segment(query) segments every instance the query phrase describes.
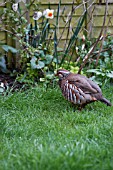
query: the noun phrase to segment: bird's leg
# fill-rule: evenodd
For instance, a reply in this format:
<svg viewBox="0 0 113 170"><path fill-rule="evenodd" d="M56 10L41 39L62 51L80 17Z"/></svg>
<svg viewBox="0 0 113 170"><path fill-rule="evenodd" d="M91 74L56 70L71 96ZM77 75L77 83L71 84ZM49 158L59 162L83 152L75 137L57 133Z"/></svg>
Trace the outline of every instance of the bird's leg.
<svg viewBox="0 0 113 170"><path fill-rule="evenodd" d="M81 111L84 107L85 109L86 104L83 104L79 106L78 110Z"/></svg>
<svg viewBox="0 0 113 170"><path fill-rule="evenodd" d="M73 103L71 103L73 108L74 113L76 111L75 104Z"/></svg>
<svg viewBox="0 0 113 170"><path fill-rule="evenodd" d="M72 103L73 109L74 107L74 112L77 110L81 111L84 107L85 109L86 104L78 105L80 106L73 104L75 103Z"/></svg>

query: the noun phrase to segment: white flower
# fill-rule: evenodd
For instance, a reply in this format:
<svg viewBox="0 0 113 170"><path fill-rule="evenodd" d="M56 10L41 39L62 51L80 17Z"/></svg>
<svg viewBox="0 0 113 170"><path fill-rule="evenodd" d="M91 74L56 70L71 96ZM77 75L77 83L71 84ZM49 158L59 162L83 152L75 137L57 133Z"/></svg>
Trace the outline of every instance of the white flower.
<svg viewBox="0 0 113 170"><path fill-rule="evenodd" d="M36 20L37 20L42 17L42 12L38 11L40 12L35 12L33 16L33 19Z"/></svg>
<svg viewBox="0 0 113 170"><path fill-rule="evenodd" d="M46 18L53 19L54 15L53 16L54 10L46 9L43 13L43 14Z"/></svg>
<svg viewBox="0 0 113 170"><path fill-rule="evenodd" d="M12 9L16 12L18 8L18 3L14 3L12 6Z"/></svg>

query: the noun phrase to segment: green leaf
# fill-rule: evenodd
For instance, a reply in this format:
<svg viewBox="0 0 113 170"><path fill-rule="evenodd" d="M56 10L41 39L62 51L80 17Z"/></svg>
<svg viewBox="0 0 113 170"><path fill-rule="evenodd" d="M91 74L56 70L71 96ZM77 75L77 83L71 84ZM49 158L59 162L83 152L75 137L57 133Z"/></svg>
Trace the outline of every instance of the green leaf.
<svg viewBox="0 0 113 170"><path fill-rule="evenodd" d="M14 48L9 46L9 50L13 53L17 53L19 51Z"/></svg>
<svg viewBox="0 0 113 170"><path fill-rule="evenodd" d="M6 62L4 57L0 57L0 70L4 73L8 73L8 70L6 66Z"/></svg>
<svg viewBox="0 0 113 170"><path fill-rule="evenodd" d="M17 49L8 45L2 45L2 47L6 52L11 51L13 53L17 53L19 51Z"/></svg>
<svg viewBox="0 0 113 170"><path fill-rule="evenodd" d="M5 89L4 88L0 86L0 93L3 93Z"/></svg>
<svg viewBox="0 0 113 170"><path fill-rule="evenodd" d="M35 27L35 31L37 31L38 27L37 26L37 20L34 20L35 25L34 29Z"/></svg>
<svg viewBox="0 0 113 170"><path fill-rule="evenodd" d="M48 54L44 57L46 57L46 61L45 64L50 64L53 58L53 56Z"/></svg>
<svg viewBox="0 0 113 170"><path fill-rule="evenodd" d="M2 47L7 53L9 49L7 45L3 45Z"/></svg>
<svg viewBox="0 0 113 170"><path fill-rule="evenodd" d="M103 41L103 46L106 46L107 44L107 42L105 41Z"/></svg>
<svg viewBox="0 0 113 170"><path fill-rule="evenodd" d="M96 75L100 75L105 76L105 73L102 72L102 70L96 69L91 69L86 71L90 73L95 73Z"/></svg>
<svg viewBox="0 0 113 170"><path fill-rule="evenodd" d="M47 74L46 75L46 79L50 79L49 80L53 79L54 75L55 74L49 74L51 73Z"/></svg>
<svg viewBox="0 0 113 170"><path fill-rule="evenodd" d="M44 62L40 61L38 61L37 69L45 68L43 67L45 66Z"/></svg>
<svg viewBox="0 0 113 170"><path fill-rule="evenodd" d="M40 54L38 50L37 52L34 52L34 55L37 57L39 57Z"/></svg>
<svg viewBox="0 0 113 170"><path fill-rule="evenodd" d="M54 38L54 58L56 58L57 59L57 63L56 63L58 67L58 59L57 50L57 46L58 42L57 39L57 35L56 30L57 32L57 27L55 25Z"/></svg>
<svg viewBox="0 0 113 170"><path fill-rule="evenodd" d="M67 48L66 48L64 56L62 58L60 65L61 66L64 61L72 46L77 38L77 37L79 33L86 18L87 11L85 11L84 15L80 17L79 21L78 22L77 26L74 31L74 32L69 41ZM71 58L70 59L71 61Z"/></svg>
<svg viewBox="0 0 113 170"><path fill-rule="evenodd" d="M56 27L58 25L60 12L61 0L59 0L57 11L56 22Z"/></svg>
<svg viewBox="0 0 113 170"><path fill-rule="evenodd" d="M37 67L37 63L36 65L37 58L35 56L30 60L31 66L32 69L36 69Z"/></svg>
<svg viewBox="0 0 113 170"><path fill-rule="evenodd" d="M113 71L111 72L110 72L106 74L108 76L106 77L113 78Z"/></svg>
<svg viewBox="0 0 113 170"><path fill-rule="evenodd" d="M42 34L40 43L44 42L45 40L48 36L50 24L48 21L48 19L47 19L44 25L42 30Z"/></svg>
<svg viewBox="0 0 113 170"><path fill-rule="evenodd" d="M109 53L108 52L104 52L103 55L105 57L109 57Z"/></svg>
<svg viewBox="0 0 113 170"><path fill-rule="evenodd" d="M40 52L40 57L45 58L45 55L43 50L38 51Z"/></svg>
<svg viewBox="0 0 113 170"><path fill-rule="evenodd" d="M40 69L44 67L45 65L43 61L38 61L36 57L35 56L30 60L31 66L31 68L34 69ZM38 63L38 64L37 65L37 63Z"/></svg>
<svg viewBox="0 0 113 170"><path fill-rule="evenodd" d="M32 24L28 24L26 30L30 31L31 25Z"/></svg>
<svg viewBox="0 0 113 170"><path fill-rule="evenodd" d="M18 18L14 18L14 21L18 22L20 20Z"/></svg>

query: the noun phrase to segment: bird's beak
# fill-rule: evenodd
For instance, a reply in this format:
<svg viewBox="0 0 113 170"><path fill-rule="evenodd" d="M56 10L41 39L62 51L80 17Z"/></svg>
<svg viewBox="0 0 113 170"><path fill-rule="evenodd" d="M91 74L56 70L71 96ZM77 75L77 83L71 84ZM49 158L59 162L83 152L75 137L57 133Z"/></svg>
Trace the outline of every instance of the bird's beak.
<svg viewBox="0 0 113 170"><path fill-rule="evenodd" d="M57 72L56 74L53 75L58 76Z"/></svg>

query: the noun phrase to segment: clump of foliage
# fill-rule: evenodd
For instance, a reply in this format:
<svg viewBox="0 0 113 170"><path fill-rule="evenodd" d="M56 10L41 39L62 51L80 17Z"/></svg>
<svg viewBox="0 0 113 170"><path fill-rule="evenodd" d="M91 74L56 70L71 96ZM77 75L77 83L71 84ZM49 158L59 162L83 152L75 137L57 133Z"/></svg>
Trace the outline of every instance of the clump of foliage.
<svg viewBox="0 0 113 170"><path fill-rule="evenodd" d="M113 42L112 35L111 35L108 33L105 38L104 41L101 42L101 41L98 43L95 49L91 55L90 56L88 60L83 69L84 73L88 76L98 84L100 85L105 84L109 81L112 82L113 80ZM76 46L74 46L72 50L74 51L73 54L75 55L75 59L74 60L76 64L80 66L82 62L86 61L85 60L85 56L87 56L88 52L93 44L97 41L96 40L95 38L91 39L89 39L83 35L83 37L79 39L79 37L76 42ZM102 49L100 50L101 43L102 43Z"/></svg>
<svg viewBox="0 0 113 170"><path fill-rule="evenodd" d="M34 80L38 80L41 78L39 77L44 77L47 70L44 68L48 67L48 71L52 67L53 53L53 47L54 45L50 38L52 35L53 31L49 22L49 18L42 16L42 20L39 21L41 22L37 22L38 19L40 19L39 13L35 12L34 15L38 14L36 15L38 16L33 16L32 24L28 24L28 22L25 16L23 15L21 7L20 2L13 4L11 9L6 8L4 11L4 15L8 19L4 20L4 24L6 23L10 25L9 27L13 25L14 26L11 30L10 33L11 38L15 39L17 41L18 38L18 46L21 48L17 50L16 49L7 45L2 45L3 50L8 53L10 51L13 53L18 53L20 57L19 62L20 62L20 66L19 70L18 79L20 81L33 82ZM31 2L30 4L26 5L25 4L26 11L29 10L30 6L33 5L33 11L38 10L39 10L39 7L35 4ZM48 40L48 38L49 39L49 43Z"/></svg>
<svg viewBox="0 0 113 170"><path fill-rule="evenodd" d="M91 68L87 70L87 73L92 73L92 80L95 80L98 84L103 85L101 84L105 84L109 81L113 82L113 40L111 35L110 37L109 33L107 37L103 42L103 47L102 51L101 51L99 56L97 58L96 56L99 52L99 46L97 46L97 48L92 57L91 58L92 63L94 63L89 67Z"/></svg>

